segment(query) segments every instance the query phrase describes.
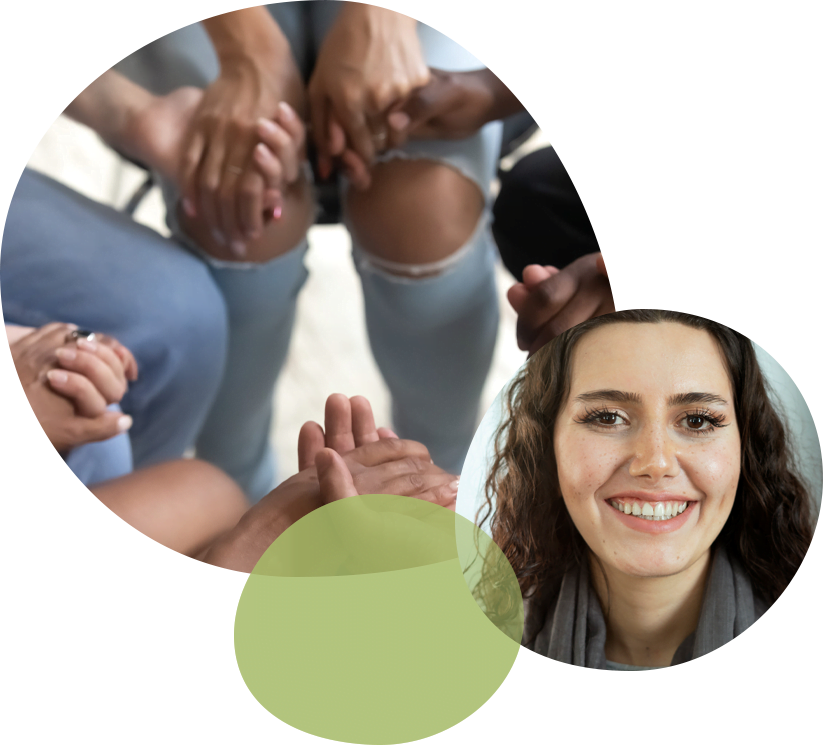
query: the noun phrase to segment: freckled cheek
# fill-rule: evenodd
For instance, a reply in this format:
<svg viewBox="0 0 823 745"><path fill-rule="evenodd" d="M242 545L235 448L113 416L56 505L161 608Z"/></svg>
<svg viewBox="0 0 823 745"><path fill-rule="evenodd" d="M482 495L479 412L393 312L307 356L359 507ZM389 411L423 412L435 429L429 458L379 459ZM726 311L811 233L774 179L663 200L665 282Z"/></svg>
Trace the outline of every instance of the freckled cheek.
<svg viewBox="0 0 823 745"><path fill-rule="evenodd" d="M572 498L579 502L589 499L604 485L608 482L621 462L621 456L612 443L605 442L605 438L594 438L578 435L566 435L555 438L555 451L557 459L559 481L562 494L567 501Z"/></svg>

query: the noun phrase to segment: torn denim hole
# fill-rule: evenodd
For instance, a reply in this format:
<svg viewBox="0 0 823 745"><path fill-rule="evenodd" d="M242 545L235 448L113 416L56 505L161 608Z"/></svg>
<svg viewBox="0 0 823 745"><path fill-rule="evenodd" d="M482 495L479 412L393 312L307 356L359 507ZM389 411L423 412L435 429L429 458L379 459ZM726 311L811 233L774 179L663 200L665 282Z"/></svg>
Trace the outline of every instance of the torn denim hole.
<svg viewBox="0 0 823 745"><path fill-rule="evenodd" d="M438 261L421 264L412 264L397 262L377 256L366 251L352 240L352 256L359 273L371 273L381 276L390 281L402 284L417 284L438 279L455 271L461 263L483 243L480 238L488 228L491 212L484 210L470 238L458 250Z"/></svg>

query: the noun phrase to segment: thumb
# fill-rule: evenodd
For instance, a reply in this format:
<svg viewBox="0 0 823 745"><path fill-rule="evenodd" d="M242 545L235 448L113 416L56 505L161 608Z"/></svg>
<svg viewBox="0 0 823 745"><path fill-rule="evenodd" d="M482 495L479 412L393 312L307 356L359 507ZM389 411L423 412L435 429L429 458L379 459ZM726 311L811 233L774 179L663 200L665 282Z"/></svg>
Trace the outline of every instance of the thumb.
<svg viewBox="0 0 823 745"><path fill-rule="evenodd" d="M321 499L326 504L349 497L359 495L348 468L340 455L332 449L324 448L315 455L315 464L318 475Z"/></svg>
<svg viewBox="0 0 823 745"><path fill-rule="evenodd" d="M93 418L77 417L77 426L78 434L83 442L95 442L109 439L129 430L133 422L132 417L124 414L119 411L107 411L99 416Z"/></svg>

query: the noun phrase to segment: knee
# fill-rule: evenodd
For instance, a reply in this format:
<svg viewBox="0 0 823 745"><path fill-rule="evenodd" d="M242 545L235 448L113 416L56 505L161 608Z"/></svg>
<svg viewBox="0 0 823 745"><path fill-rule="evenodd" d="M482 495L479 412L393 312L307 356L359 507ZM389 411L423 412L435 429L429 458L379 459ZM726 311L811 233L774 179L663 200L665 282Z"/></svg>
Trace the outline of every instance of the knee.
<svg viewBox="0 0 823 745"><path fill-rule="evenodd" d="M419 267L446 259L467 243L473 234L483 213L485 200L477 184L451 167L434 161L397 159L376 165L373 170L371 187L364 191L350 190L347 199L348 221L354 240L366 253L394 264ZM401 266L392 271L402 277L406 273ZM416 277L426 276L414 271Z"/></svg>
<svg viewBox="0 0 823 745"><path fill-rule="evenodd" d="M196 496L198 502L196 512L201 516L202 524L201 533L211 539L234 527L250 506L246 496L236 482L220 469L209 463L196 459L184 459L167 465L176 469L175 477L180 479L181 490Z"/></svg>
<svg viewBox="0 0 823 745"><path fill-rule="evenodd" d="M177 379L196 390L216 388L223 371L228 340L228 324L226 306L220 291L203 263L185 254L181 254L183 266L177 267L178 271L157 277L157 282L150 297L141 304L138 322L142 328L138 335L140 348L133 350L141 365L143 357L155 371L164 370L163 376L165 380Z"/></svg>

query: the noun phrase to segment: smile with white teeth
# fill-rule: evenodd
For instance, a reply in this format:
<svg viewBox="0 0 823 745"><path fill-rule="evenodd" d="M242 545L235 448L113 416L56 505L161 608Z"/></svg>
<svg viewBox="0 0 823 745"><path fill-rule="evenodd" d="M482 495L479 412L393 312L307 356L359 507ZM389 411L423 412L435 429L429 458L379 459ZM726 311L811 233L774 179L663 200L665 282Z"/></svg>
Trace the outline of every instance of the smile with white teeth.
<svg viewBox="0 0 823 745"><path fill-rule="evenodd" d="M658 521L671 519L682 513L686 508L689 502L657 502L653 503L647 502L621 502L617 500L610 500L608 503L614 508L626 514L648 520Z"/></svg>

